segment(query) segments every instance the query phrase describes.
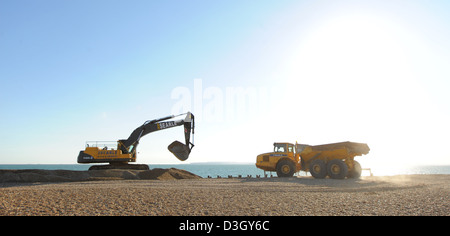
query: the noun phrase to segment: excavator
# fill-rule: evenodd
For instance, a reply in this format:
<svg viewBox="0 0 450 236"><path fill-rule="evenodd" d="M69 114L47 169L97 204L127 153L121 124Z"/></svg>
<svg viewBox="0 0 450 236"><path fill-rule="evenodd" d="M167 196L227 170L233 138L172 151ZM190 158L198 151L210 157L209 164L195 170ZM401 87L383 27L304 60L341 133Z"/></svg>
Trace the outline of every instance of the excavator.
<svg viewBox="0 0 450 236"><path fill-rule="evenodd" d="M193 136L195 127L194 116L192 113L188 112L175 116L173 115L157 119L145 121L145 123L134 130L127 139L121 139L116 142L109 142L95 141L87 142L85 150L80 151L77 160L79 164L96 163L110 163L107 165L92 165L88 170L121 169L149 170L148 165L142 164L129 164L129 162L136 162L136 149L141 138L150 133L184 125L185 145L179 141L174 141L168 146L168 150L172 153L181 161L187 160L194 145L190 140L191 130ZM182 115L186 115L184 119L176 120L169 120Z"/></svg>

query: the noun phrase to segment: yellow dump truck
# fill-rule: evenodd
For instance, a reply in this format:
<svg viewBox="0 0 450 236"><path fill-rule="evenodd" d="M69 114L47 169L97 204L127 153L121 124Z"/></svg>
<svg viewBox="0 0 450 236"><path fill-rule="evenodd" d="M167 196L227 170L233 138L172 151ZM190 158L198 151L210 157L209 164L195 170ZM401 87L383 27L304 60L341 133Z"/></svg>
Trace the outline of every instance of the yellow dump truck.
<svg viewBox="0 0 450 236"><path fill-rule="evenodd" d="M276 171L278 177L291 177L296 172L301 170L310 172L313 177L318 178L324 178L328 176L335 179L354 178L360 178L362 169L358 162L354 160L355 156L367 155L370 150L367 144L352 142L341 142L314 146L305 144L279 143L274 143L274 151L269 153L264 153L257 156L256 167L268 171Z"/></svg>

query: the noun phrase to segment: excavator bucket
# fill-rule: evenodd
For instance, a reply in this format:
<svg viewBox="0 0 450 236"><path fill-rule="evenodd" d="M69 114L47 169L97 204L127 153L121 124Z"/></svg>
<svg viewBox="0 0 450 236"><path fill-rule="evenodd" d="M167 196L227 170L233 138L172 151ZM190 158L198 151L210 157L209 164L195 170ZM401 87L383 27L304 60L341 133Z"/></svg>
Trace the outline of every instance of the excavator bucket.
<svg viewBox="0 0 450 236"><path fill-rule="evenodd" d="M188 146L178 141L174 141L168 146L168 150L174 154L180 161L184 161L188 159L190 152L191 151Z"/></svg>

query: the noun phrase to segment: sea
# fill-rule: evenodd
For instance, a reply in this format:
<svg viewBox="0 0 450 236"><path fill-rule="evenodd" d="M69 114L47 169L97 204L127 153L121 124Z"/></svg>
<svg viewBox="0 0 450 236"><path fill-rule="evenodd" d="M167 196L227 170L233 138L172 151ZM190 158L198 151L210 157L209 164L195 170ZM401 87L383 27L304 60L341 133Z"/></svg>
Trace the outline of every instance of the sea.
<svg viewBox="0 0 450 236"><path fill-rule="evenodd" d="M185 170L205 178L209 177L214 178L220 177L225 178L229 176L236 177L242 176L243 177L257 177L258 175L262 177L266 174L276 176L276 172L264 172L263 170L256 168L255 163L192 163L190 164L148 164L150 169L159 168L176 168ZM363 169L362 176L370 176L368 175L379 176L406 175L417 174L450 174L450 165L441 165L437 166L432 165L428 166L415 166L399 168L393 168L389 169L383 168L377 168ZM64 170L70 170L81 171L88 170L91 165L79 164L0 164L0 169L32 169L55 170L61 169ZM301 171L295 175L302 176L308 176L311 174Z"/></svg>

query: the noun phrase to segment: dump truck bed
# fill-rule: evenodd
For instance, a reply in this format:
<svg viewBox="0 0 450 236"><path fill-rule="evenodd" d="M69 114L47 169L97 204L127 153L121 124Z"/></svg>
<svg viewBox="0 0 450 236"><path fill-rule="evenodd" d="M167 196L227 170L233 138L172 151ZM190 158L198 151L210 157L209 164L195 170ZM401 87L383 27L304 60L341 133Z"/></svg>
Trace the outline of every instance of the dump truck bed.
<svg viewBox="0 0 450 236"><path fill-rule="evenodd" d="M300 155L306 162L313 159L329 159L327 160L336 159L341 159L352 158L355 156L359 156L364 155L369 153L370 149L367 144L363 143L349 142L345 142L333 143L321 145L309 145L299 144L298 146L302 148Z"/></svg>
<svg viewBox="0 0 450 236"><path fill-rule="evenodd" d="M320 145L310 146L313 152L314 151L329 151L333 150L346 148L349 152L355 153L366 154L370 151L370 149L367 144L363 143L349 142L348 140L347 142L343 142L326 144Z"/></svg>

